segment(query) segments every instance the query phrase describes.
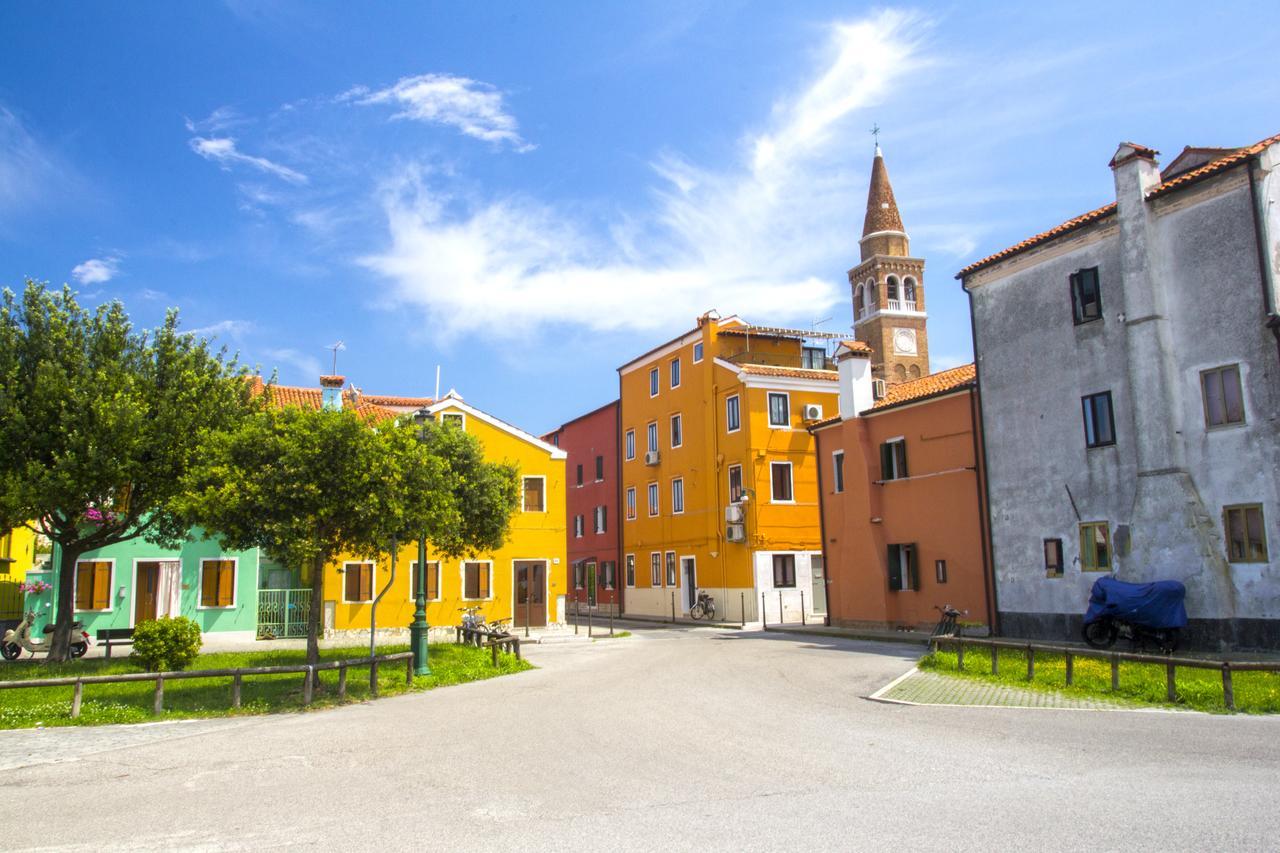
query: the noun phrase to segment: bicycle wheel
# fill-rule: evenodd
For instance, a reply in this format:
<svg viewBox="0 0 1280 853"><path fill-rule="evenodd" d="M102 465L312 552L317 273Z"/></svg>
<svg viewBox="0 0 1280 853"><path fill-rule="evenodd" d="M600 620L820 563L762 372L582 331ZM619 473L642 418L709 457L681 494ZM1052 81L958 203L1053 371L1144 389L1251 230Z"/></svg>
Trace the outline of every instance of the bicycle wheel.
<svg viewBox="0 0 1280 853"><path fill-rule="evenodd" d="M701 601L690 608L689 615L691 619L696 620L700 619L703 614L703 606Z"/></svg>

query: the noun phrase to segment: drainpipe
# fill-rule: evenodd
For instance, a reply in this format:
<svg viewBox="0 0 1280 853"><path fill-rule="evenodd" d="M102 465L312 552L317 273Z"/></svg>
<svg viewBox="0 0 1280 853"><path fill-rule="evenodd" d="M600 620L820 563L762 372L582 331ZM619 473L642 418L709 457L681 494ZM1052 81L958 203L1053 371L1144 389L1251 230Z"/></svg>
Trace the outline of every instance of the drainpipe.
<svg viewBox="0 0 1280 853"><path fill-rule="evenodd" d="M1280 316L1276 312L1274 301L1274 284L1267 258L1265 225L1261 215L1261 204L1255 180L1255 174L1258 157L1254 155L1247 159L1248 176L1260 278L1263 296L1263 307L1266 318L1265 324L1271 331L1277 342L1277 353L1280 358Z"/></svg>
<svg viewBox="0 0 1280 853"><path fill-rule="evenodd" d="M963 278L961 284L968 298L975 371L975 393L978 419L975 425L975 450L979 443L976 433L976 426L982 426L981 449L981 475L978 497L982 506L979 510L979 520L986 546L984 550L984 584L987 588L991 631L993 635L1000 635L998 599L998 586L994 574L995 568L994 545L991 535L991 511L988 458L985 428L985 414L981 394L979 350L972 291L968 287ZM975 463L979 462L975 455Z"/></svg>

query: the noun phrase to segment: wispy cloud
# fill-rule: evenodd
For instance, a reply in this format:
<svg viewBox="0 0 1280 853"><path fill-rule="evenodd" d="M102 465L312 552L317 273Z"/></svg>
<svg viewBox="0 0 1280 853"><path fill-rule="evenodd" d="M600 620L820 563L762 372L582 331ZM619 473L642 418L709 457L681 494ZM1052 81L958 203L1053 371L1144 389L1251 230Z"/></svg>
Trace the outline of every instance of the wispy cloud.
<svg viewBox="0 0 1280 853"><path fill-rule="evenodd" d="M606 238L593 238L591 227L542 203L518 197L479 201L449 194L430 171L410 164L385 183L381 197L390 235L388 248L359 260L390 281L389 303L420 308L447 335L509 323L521 326L567 322L595 330L672 328L713 307L766 320L807 319L847 296L845 283L816 277L812 270L840 269L831 248L848 248L865 191L865 174L834 169L832 151L841 145L850 116L884 98L897 80L919 66L926 21L913 15L885 12L860 22L832 26L825 59L806 82L776 104L768 123L744 138L736 166L702 167L675 153L662 154L652 165L658 179L652 210L613 223Z"/></svg>
<svg viewBox="0 0 1280 853"><path fill-rule="evenodd" d="M263 353L270 362L274 362L273 368L283 365L292 368L298 377L312 380L325 373L324 369L318 357L305 354L295 349L289 348L265 349Z"/></svg>
<svg viewBox="0 0 1280 853"><path fill-rule="evenodd" d="M52 194L65 189L65 176L63 167L32 134L17 115L0 104L0 225L10 213L18 216L30 211L32 205L47 202Z"/></svg>
<svg viewBox="0 0 1280 853"><path fill-rule="evenodd" d="M308 180L307 176L295 170L262 157L246 154L238 150L236 140L230 137L209 137L195 136L188 141L193 151L206 159L217 163L229 171L236 164L248 166L294 184L305 184Z"/></svg>
<svg viewBox="0 0 1280 853"><path fill-rule="evenodd" d="M255 330L255 325L252 321L235 319L227 319L204 326L188 330L189 334L202 338L221 338L239 341L247 334Z"/></svg>
<svg viewBox="0 0 1280 853"><path fill-rule="evenodd" d="M251 123L252 120L240 114L238 110L228 105L224 105L212 111L206 118L199 120L184 117L184 123L187 130L194 134L210 134L219 132L232 127Z"/></svg>
<svg viewBox="0 0 1280 853"><path fill-rule="evenodd" d="M73 267L71 274L76 281L83 285L91 285L105 283L115 277L119 271L119 259L116 255L107 257L89 259Z"/></svg>
<svg viewBox="0 0 1280 853"><path fill-rule="evenodd" d="M403 78L390 87L375 91L363 86L357 86L338 96L338 101L349 101L359 105L391 104L399 109L391 118L413 120L450 126L468 136L500 145L505 143L522 152L532 150L535 146L525 141L519 132L517 120L504 107L504 93L490 84L454 75L433 73Z"/></svg>

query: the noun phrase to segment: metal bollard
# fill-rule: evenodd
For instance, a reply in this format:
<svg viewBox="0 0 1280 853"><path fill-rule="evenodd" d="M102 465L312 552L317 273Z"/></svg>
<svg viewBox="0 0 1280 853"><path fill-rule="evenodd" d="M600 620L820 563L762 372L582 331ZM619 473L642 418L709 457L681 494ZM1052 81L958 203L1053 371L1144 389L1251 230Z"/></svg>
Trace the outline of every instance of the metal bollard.
<svg viewBox="0 0 1280 853"><path fill-rule="evenodd" d="M762 628L767 628L767 613L765 605L765 594L762 590L761 597L761 613L760 613L762 624Z"/></svg>
<svg viewBox="0 0 1280 853"><path fill-rule="evenodd" d="M740 627L745 628L745 593L740 593Z"/></svg>
<svg viewBox="0 0 1280 853"><path fill-rule="evenodd" d="M574 608L574 623L575 635L579 635L580 604L580 601L575 591Z"/></svg>
<svg viewBox="0 0 1280 853"><path fill-rule="evenodd" d="M802 626L808 625L807 624L805 612L805 602L804 591L800 589L800 600L801 608L800 606L801 614Z"/></svg>
<svg viewBox="0 0 1280 853"><path fill-rule="evenodd" d="M780 625L785 625L785 612L783 604L783 595L782 590L778 590L779 606L779 619L778 621Z"/></svg>
<svg viewBox="0 0 1280 853"><path fill-rule="evenodd" d="M671 593L671 622L674 624L676 620L675 613L675 594L673 590Z"/></svg>

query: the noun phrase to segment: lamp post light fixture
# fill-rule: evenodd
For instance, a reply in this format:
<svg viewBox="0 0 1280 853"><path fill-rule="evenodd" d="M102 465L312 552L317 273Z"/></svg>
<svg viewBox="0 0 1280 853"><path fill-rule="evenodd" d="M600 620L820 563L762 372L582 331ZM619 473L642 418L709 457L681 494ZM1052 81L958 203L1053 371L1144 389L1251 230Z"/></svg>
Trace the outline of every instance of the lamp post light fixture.
<svg viewBox="0 0 1280 853"><path fill-rule="evenodd" d="M431 675L428 659L428 638L429 626L426 617L427 562L426 557L426 538L425 532L418 537L418 551L416 576L415 609L410 627L410 641L415 676ZM424 407L414 414L413 419L420 429L419 440L425 441L426 424L434 418Z"/></svg>

